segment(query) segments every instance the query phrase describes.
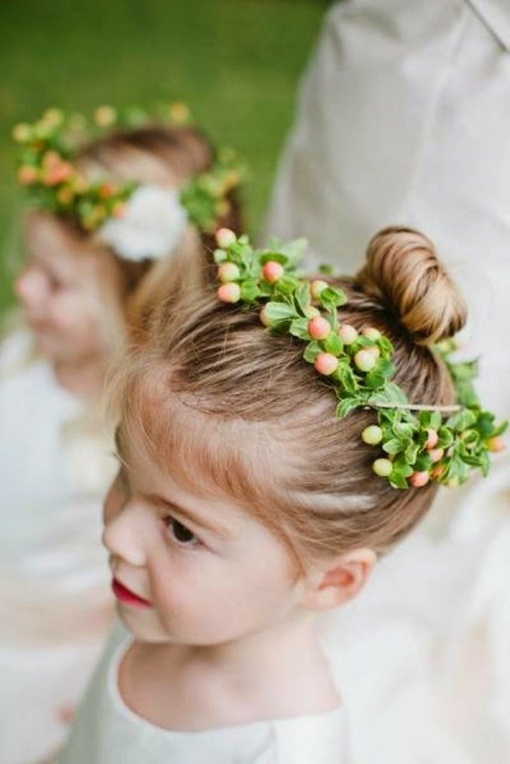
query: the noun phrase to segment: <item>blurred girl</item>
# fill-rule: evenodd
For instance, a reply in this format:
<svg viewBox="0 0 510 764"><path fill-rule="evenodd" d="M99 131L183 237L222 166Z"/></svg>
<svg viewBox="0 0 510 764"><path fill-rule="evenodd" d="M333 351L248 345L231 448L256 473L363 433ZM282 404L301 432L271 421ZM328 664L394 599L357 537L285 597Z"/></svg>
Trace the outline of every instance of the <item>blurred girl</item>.
<svg viewBox="0 0 510 764"><path fill-rule="evenodd" d="M101 499L112 474L109 439L103 431L99 402L108 363L130 338L139 340L157 300L157 284L169 265L189 287L203 278L195 263L203 263L202 249L221 220L237 226L238 207L233 195L239 178L232 153L215 152L208 140L195 128L145 120L137 127L125 126L108 106L96 111L96 124L87 130L84 120L52 109L33 125L18 125L14 134L22 147L19 180L26 186L33 207L27 217L26 238L29 258L15 285L30 331L8 335L0 351L0 478L2 497L0 660L0 761L22 763L43 755L63 738L62 718L75 703L110 622L111 606L105 581L106 567L98 542Z"/></svg>

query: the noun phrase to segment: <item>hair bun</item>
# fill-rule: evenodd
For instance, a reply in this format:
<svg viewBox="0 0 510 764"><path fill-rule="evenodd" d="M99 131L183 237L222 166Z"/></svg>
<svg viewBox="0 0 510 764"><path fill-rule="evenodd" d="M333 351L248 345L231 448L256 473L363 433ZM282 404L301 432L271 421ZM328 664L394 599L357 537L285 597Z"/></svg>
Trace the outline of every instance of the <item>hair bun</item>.
<svg viewBox="0 0 510 764"><path fill-rule="evenodd" d="M429 345L452 336L464 326L467 316L466 304L448 273L439 260L432 242L421 233L413 229L401 227L391 227L382 230L372 238L367 248L366 263L355 279L366 295L374 297L387 305L395 314L417 344Z"/></svg>

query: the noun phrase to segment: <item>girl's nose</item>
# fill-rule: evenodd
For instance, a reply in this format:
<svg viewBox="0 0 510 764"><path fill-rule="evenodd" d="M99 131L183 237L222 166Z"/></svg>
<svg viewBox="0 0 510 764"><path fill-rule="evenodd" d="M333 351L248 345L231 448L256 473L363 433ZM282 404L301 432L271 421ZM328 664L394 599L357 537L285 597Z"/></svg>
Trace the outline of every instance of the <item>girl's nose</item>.
<svg viewBox="0 0 510 764"><path fill-rule="evenodd" d="M41 314L44 306L44 299L46 288L44 275L29 265L18 277L15 282L14 291L26 309L31 314Z"/></svg>
<svg viewBox="0 0 510 764"><path fill-rule="evenodd" d="M146 563L142 510L135 506L131 506L127 503L120 512L106 522L102 537L102 542L110 554L135 567L144 567Z"/></svg>

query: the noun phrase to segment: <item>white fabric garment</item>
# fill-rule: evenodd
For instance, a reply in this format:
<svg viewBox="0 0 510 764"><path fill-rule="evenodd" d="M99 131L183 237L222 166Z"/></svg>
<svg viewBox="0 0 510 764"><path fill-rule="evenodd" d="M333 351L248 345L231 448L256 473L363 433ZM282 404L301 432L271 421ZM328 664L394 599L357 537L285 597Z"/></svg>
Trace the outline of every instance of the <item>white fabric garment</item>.
<svg viewBox="0 0 510 764"><path fill-rule="evenodd" d="M250 724L192 732L163 730L133 713L124 703L118 689L118 666L132 639L120 625L115 629L80 709L70 740L58 759L58 764L141 764L266 764L348 764L344 708L326 714L256 722Z"/></svg>
<svg viewBox="0 0 510 764"><path fill-rule="evenodd" d="M413 225L429 236L469 301L471 320L464 337L466 357L482 355L478 389L485 406L510 419L510 354L507 348L510 331L510 73L510 4L501 0L348 0L334 5L326 17L319 43L302 84L296 122L283 153L266 231L282 238L308 237L315 260L335 263L342 272L354 273L361 264L368 239L379 229L391 224ZM488 479L477 478L460 491L442 491L429 520L380 564L371 586L340 619L344 627L336 634L345 668L343 688L356 749L366 764L445 764L500 764L510 761L510 596L510 458L498 454Z"/></svg>
<svg viewBox="0 0 510 764"><path fill-rule="evenodd" d="M4 764L24 764L38 760L63 741L68 731L58 712L76 706L103 643L112 612L106 555L100 544L102 499L114 470L105 439L100 434L79 428L85 405L57 385L45 360L29 360L30 336L23 332L7 337L0 349L0 510L1 525L0 542L0 761Z"/></svg>

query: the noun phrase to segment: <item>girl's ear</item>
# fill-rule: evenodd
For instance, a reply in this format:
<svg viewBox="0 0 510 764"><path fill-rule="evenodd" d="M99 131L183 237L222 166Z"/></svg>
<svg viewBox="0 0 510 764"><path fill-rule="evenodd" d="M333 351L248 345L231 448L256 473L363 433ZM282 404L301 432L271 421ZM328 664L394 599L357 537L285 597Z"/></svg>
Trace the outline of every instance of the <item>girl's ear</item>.
<svg viewBox="0 0 510 764"><path fill-rule="evenodd" d="M372 571L377 559L376 553L372 550L367 548L359 548L351 551L327 563L310 575L308 589L305 602L305 608L313 610L327 610L342 605L357 595L366 583Z"/></svg>

